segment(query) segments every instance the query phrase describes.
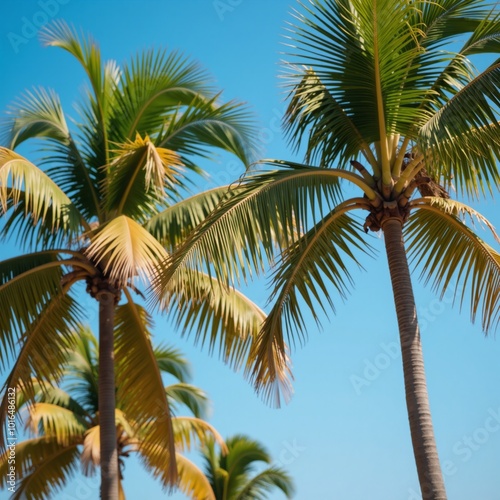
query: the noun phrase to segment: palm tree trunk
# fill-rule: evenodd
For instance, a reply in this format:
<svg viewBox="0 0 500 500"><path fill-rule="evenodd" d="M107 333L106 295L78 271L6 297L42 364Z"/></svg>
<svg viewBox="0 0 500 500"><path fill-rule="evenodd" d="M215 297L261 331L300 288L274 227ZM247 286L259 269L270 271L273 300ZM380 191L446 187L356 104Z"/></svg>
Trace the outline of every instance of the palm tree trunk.
<svg viewBox="0 0 500 500"><path fill-rule="evenodd" d="M119 476L115 417L115 390L114 367L114 325L115 295L105 289L98 293L96 298L99 302L99 390L98 398L99 410L100 438L101 484L101 500L118 500L118 482Z"/></svg>
<svg viewBox="0 0 500 500"><path fill-rule="evenodd" d="M412 442L423 500L446 500L446 493L437 451L432 423L425 376L424 363L414 297L407 258L403 240L401 219L390 218L383 225L383 229L400 335L404 376L406 399Z"/></svg>

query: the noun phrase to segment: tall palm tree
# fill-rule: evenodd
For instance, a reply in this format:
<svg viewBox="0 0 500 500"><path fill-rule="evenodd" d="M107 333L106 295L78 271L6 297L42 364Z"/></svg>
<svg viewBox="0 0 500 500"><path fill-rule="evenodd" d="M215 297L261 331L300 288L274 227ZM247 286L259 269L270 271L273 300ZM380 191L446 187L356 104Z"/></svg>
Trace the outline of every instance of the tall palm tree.
<svg viewBox="0 0 500 500"><path fill-rule="evenodd" d="M312 0L297 11L289 30L289 60L285 64L290 99L283 125L291 143L306 155L303 164L277 160L262 161L275 169L250 173L238 185L238 192L201 224L170 259L172 265L155 281L156 290L162 292L166 284L183 283L185 266L201 269L209 257L222 284L237 277L238 268L261 268L265 257L274 257L273 234L280 228L279 251L272 277L271 308L253 350L256 359L246 369L256 388L279 403L280 391L290 391L285 339L292 343L306 339L302 300L317 321L321 309L337 304L336 296L344 297L351 283L350 264L359 264L363 254L371 251L364 232L379 231L383 234L400 334L406 398L413 447L423 499L446 499L431 419L417 316L408 257L441 296L457 282L456 300L461 304L470 299L471 319L480 316L484 333L496 329L500 318L500 254L477 235L471 223L478 222L498 239L491 224L473 208L450 197L451 187L459 194L474 200L499 188L500 129L499 124L500 64L498 59L487 60L486 54L500 52L500 13L480 0ZM474 69L474 56L481 56L482 71ZM355 211L364 211L364 223L350 215ZM211 251L211 241L219 235L217 251ZM360 194L349 197L353 190Z"/></svg>
<svg viewBox="0 0 500 500"><path fill-rule="evenodd" d="M268 497L267 493L277 489L281 491L287 498L291 498L294 492L293 480L282 467L272 465L272 459L269 453L259 442L244 435L236 435L226 439L227 451L217 450L214 439L208 440L203 450L204 460L204 469L216 500L264 500ZM262 463L270 466L262 468Z"/></svg>
<svg viewBox="0 0 500 500"><path fill-rule="evenodd" d="M196 161L209 157L214 147L234 154L246 165L254 147L252 122L246 109L236 102L219 103L219 97L208 84L208 76L198 65L173 52L145 51L120 68L114 61L102 62L99 47L91 38L80 35L60 21L42 30L44 44L61 48L77 59L88 77L89 87L79 108L79 121L71 130L56 93L42 88L27 92L12 106L3 127L2 141L8 148L0 148L0 214L4 214L2 236L15 236L29 253L0 262L0 336L2 365L13 355L18 357L5 386L23 385L29 396L35 396L30 382L32 373L39 380L52 380L61 374L62 357L58 347L85 315L74 295L78 282L86 283L86 290L99 305L99 380L102 498L118 498L118 465L115 432L115 409L113 351L123 370L128 370L131 401L128 417L137 422L168 414L168 404L145 328L143 313L134 300L134 293L156 273L158 263L165 260L169 251L215 206L228 188L217 188L181 201L190 172L201 172ZM201 339L208 338L212 349L219 334L222 357L237 366L248 352L249 336L263 319L262 311L240 294L231 290L209 293L212 277L204 275L196 289L185 288L177 297L182 303L177 320L196 327ZM142 444L153 449L168 438L167 450L175 451L170 419L159 419ZM34 140L42 153L38 167L12 150ZM113 335L117 306L121 299L125 305L116 321L122 321L125 332L121 346L113 350ZM134 375L145 372L150 380L139 389L132 384ZM171 482L176 480L175 460L169 460ZM48 344L52 346L51 356L41 356ZM4 397L0 414L4 420L7 401Z"/></svg>
<svg viewBox="0 0 500 500"><path fill-rule="evenodd" d="M79 465L86 475L92 475L100 462L98 388L98 348L96 339L88 328L80 327L71 337L71 350L66 350L67 359L60 388L41 383L36 385L36 402L31 405L29 400L23 398L22 387L17 388L17 408L19 412L30 411L25 425L34 437L18 443L16 447L16 459L19 482L12 499L27 498L49 498L54 496L58 489L66 486ZM202 419L206 411L208 400L204 392L188 383L189 365L180 352L174 349L160 346L154 349L154 358L161 372L177 381L164 388L171 408L188 408L194 416L172 418L175 444L178 451L190 450L196 442L201 445L209 438L217 442L227 451L222 439L212 426ZM117 364L117 402L115 411L117 426L116 439L120 466L119 483L120 498L125 498L122 483L125 461L131 453L138 453L154 477L158 477L164 486L168 488L168 454L159 461L160 455L142 446L146 435L156 423L152 421L147 425L139 426L128 418L128 408L130 401L122 387L121 380L125 378L123 372ZM176 459L179 472L179 488L191 498L201 500L213 498L207 476L184 455L176 453ZM0 458L1 486L6 487L9 455L6 451ZM134 383L142 388L147 382L147 376L143 381L139 376ZM115 335L119 336L124 334L117 330Z"/></svg>

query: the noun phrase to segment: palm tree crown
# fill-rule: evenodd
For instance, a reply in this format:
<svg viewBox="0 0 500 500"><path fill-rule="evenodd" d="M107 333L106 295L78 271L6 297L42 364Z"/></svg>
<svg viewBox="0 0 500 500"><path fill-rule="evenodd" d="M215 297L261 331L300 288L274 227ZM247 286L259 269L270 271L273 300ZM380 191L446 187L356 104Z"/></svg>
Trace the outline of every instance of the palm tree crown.
<svg viewBox="0 0 500 500"><path fill-rule="evenodd" d="M196 64L175 53L147 50L120 68L114 61L102 62L98 45L89 37L83 37L60 21L43 28L42 39L46 45L59 47L73 55L83 68L90 83L80 107L76 128L70 128L56 92L40 88L24 94L11 108L1 136L7 148L0 148L0 212L4 217L2 236L17 236L30 253L0 262L0 300L3 310L0 320L1 362L5 363L9 354L17 354L17 360L4 387L22 385L28 397L33 398L32 375L38 380L58 380L64 360L60 346L72 339L70 333L85 317L74 295L76 283L85 282L87 292L99 302L100 391L101 469L105 489L113 489L102 497L117 498L118 469L115 433L101 431L115 424L113 353L130 378L124 383L132 399L127 416L137 422L157 417L158 421L142 444L152 448L168 439L171 453L175 450L170 420L160 418L170 412L150 343L144 313L133 297L141 284L148 284L172 248L218 203L228 188L222 187L182 200L191 172L200 172L196 159L209 157L213 148L223 149L248 164L254 147L252 118L238 102L220 103L220 97L208 84L207 74ZM231 290L208 294L212 277L202 274L195 290L186 286L176 295L178 324L195 328L201 338L208 337L212 346L220 333L222 357L238 366L245 359L252 333L257 332L264 313L239 293ZM38 167L12 150L33 139L42 153ZM139 389L132 384L135 375L145 373L150 379ZM115 321L126 334L113 341ZM53 356L46 358L40 355L47 344L53 346ZM169 460L171 481L176 481L175 460ZM117 311L119 301L125 305Z"/></svg>
<svg viewBox="0 0 500 500"><path fill-rule="evenodd" d="M205 446L204 451L205 472L209 480L216 500L264 500L269 497L268 493L276 489L280 490L288 498L292 497L294 490L293 481L284 469L273 465L263 468L258 466L259 463L271 464L272 460L268 452L258 441L251 439L244 435L236 435L226 439L227 453L217 451L214 440L209 440Z"/></svg>
<svg viewBox="0 0 500 500"><path fill-rule="evenodd" d="M311 0L296 11L288 32L288 59L285 65L289 101L283 124L292 145L306 154L304 163L275 160L261 161L274 169L247 173L229 200L215 210L180 246L156 284L159 291L175 283L181 287L185 269L212 265L222 284L238 279L244 269L262 269L265 258L274 259L269 313L260 332L247 372L258 390L279 404L280 393L290 391L287 343L305 340L308 328L303 315L303 302L317 321L320 310L336 306L337 297L345 297L352 282L350 264L360 265L364 253L372 253L365 232L379 231L383 233L401 339L407 405L417 468L424 498L446 499L431 423L416 310L407 257L421 269L423 278L443 295L455 282L462 291L455 296L461 305L468 297L473 321L479 314L484 332L495 330L500 319L500 254L476 234L469 221L478 221L490 231L491 240L499 240L491 224L473 208L450 198L451 187L460 195L475 199L499 189L500 177L497 162L500 157L499 103L500 65L495 57L478 72L473 65L474 56L500 53L500 13L480 0ZM359 196L347 197L346 183L358 190ZM354 210L365 214L361 222L353 216ZM217 251L210 250L217 235ZM190 279L196 283L196 275L190 271ZM281 253L275 258L276 244Z"/></svg>

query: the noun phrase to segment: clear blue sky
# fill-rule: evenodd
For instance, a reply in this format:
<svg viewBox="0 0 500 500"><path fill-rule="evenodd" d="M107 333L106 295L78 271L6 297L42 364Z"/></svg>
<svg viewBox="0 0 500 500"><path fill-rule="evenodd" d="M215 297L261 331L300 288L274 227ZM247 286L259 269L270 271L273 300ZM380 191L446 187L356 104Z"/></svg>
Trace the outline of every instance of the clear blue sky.
<svg viewBox="0 0 500 500"><path fill-rule="evenodd" d="M264 442L276 460L295 477L298 500L415 500L418 488L406 412L396 322L384 255L380 253L375 260L365 260L366 272L353 270L356 286L347 302L318 329L311 319L308 344L292 352L296 392L290 404L278 410L266 407L242 376L180 337L165 318L156 318L156 340L171 342L184 350L194 366L194 383L207 391L213 402L211 421L222 434L245 433ZM62 96L67 113L75 115L71 103L78 98L85 77L72 59L60 50L41 47L32 26L53 17L62 18L93 34L100 43L104 57L123 61L141 49L162 46L179 50L201 62L211 73L226 98L238 98L249 103L261 124L261 137L266 157L298 160L284 141L278 125L284 105L278 77L285 21L295 0L192 0L186 1L116 0L2 0L0 11L1 111L25 89L38 85L55 88ZM498 500L500 496L500 342L493 337L485 338L479 325L471 326L467 312L452 308L448 295L440 302L429 288L422 287L415 272L415 288L421 323L429 390L436 436L450 500ZM144 472L132 459L125 469L125 490L129 499L166 497L159 484ZM98 499L98 481L78 476L57 499ZM224 157L217 165L206 165L215 185L230 182L240 175L243 167ZM500 229L499 207L490 199L477 207ZM248 293L264 308L266 292L264 279L248 288ZM0 251L3 257L17 251L11 246L2 245ZM372 244L381 251L383 242L373 235ZM89 310L97 311L96 305L88 298ZM178 499L185 497L175 493L171 498Z"/></svg>

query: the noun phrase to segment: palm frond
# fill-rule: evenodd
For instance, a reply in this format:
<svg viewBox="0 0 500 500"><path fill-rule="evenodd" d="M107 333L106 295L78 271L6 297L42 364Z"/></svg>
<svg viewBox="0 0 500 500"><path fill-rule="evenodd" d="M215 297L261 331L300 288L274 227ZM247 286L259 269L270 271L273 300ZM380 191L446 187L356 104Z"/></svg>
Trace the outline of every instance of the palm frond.
<svg viewBox="0 0 500 500"><path fill-rule="evenodd" d="M281 169L248 175L236 187L237 191L208 216L191 234L167 262L153 283L156 293L162 296L167 287L174 288L176 280L184 286L187 278L195 284L201 273L212 267L218 279L225 283L234 283L256 271L263 270L265 259L272 260L277 244L282 251L297 240L299 231L307 231L313 220L331 211L340 199L339 181L343 178L357 185L375 200L377 196L361 176L350 172L274 160L268 160L272 165L281 165Z"/></svg>
<svg viewBox="0 0 500 500"><path fill-rule="evenodd" d="M157 51L148 50L138 54L128 63L123 66L122 76L120 84L115 93L116 105L113 110L113 115L110 122L110 140L115 143L120 143L134 138L137 133L141 135L149 134L160 129L178 107L189 105L197 95L212 96L212 90L207 83L210 79L209 75L197 64L177 52L168 53L164 50Z"/></svg>
<svg viewBox="0 0 500 500"><path fill-rule="evenodd" d="M141 442L141 449L146 454L160 446L164 457L168 454L169 464L161 478L166 481L175 482L176 474L174 437L169 406L160 371L156 363L150 337L151 319L146 310L133 302L128 290L124 290L127 302L117 307L115 318L115 344L117 399L128 420L140 427L150 422L154 422L147 434L143 438Z"/></svg>
<svg viewBox="0 0 500 500"><path fill-rule="evenodd" d="M210 484L206 476L195 464L182 454L178 453L176 455L177 466L179 473L179 481L177 485L180 491L193 500L216 500Z"/></svg>
<svg viewBox="0 0 500 500"><path fill-rule="evenodd" d="M48 165L47 173L54 181L71 199L82 215L88 220L93 216L97 215L99 210L99 201L94 180L95 174L86 163L78 144L70 132L62 108L59 97L54 91L41 88L24 93L9 109L8 116L2 127L2 136L5 136L4 142L12 149L26 141L34 139L45 139L45 155L40 162L40 166Z"/></svg>
<svg viewBox="0 0 500 500"><path fill-rule="evenodd" d="M96 425L88 429L85 433L83 441L83 448L81 456L81 462L84 474L87 476L93 475L96 467L100 466L100 426Z"/></svg>
<svg viewBox="0 0 500 500"><path fill-rule="evenodd" d="M203 221L226 196L230 196L230 186L223 186L202 192L177 202L164 210L153 216L145 223L144 227L168 250L172 250L185 239L185 238L197 225Z"/></svg>
<svg viewBox="0 0 500 500"><path fill-rule="evenodd" d="M87 431L88 425L85 418L71 410L56 404L44 402L38 402L29 407L29 417L25 425L36 435L55 436L58 442L64 446L77 441L82 441L84 433Z"/></svg>
<svg viewBox="0 0 500 500"><path fill-rule="evenodd" d="M346 299L348 287L353 284L347 260L360 266L356 252L370 253L370 248L364 240L362 228L341 209L333 211L308 232L302 236L300 240L283 253L271 282L272 294L269 301L274 304L265 321L252 349L251 358L256 361L247 364L247 373L251 378L257 391L264 391L265 398L273 400L279 406L281 392L287 397L291 389L288 380L282 376L287 373L287 349L284 338L285 334L289 343L303 342L306 338L307 326L303 317L303 304L299 301L300 297L316 321L319 322L318 309L326 310L324 304L325 300L334 311L334 297L327 283L333 286L339 298Z"/></svg>
<svg viewBox="0 0 500 500"><path fill-rule="evenodd" d="M173 347L160 344L154 348L154 355L158 366L161 372L175 377L179 382L184 383L188 382L192 377L190 364L181 351Z"/></svg>
<svg viewBox="0 0 500 500"><path fill-rule="evenodd" d="M107 210L120 214L124 214L137 220L141 220L150 212L156 213L156 206L160 204L165 206L169 199L177 197L179 188L183 186L182 175L182 164L178 155L173 151L164 148L156 147L148 136L142 137L137 134L135 141L119 145L113 150L114 158L108 169L107 182Z"/></svg>
<svg viewBox="0 0 500 500"><path fill-rule="evenodd" d="M175 151L181 155L182 160L185 165L195 169L195 166L190 158L194 156L205 157L210 157L208 147L214 147L233 154L241 160L245 166L249 166L256 156L256 128L247 109L237 102L233 101L218 105L217 100L218 96L211 99L206 99L200 96L196 96L187 108L178 110L171 118L158 138L158 145Z"/></svg>
<svg viewBox="0 0 500 500"><path fill-rule="evenodd" d="M137 277L145 280L155 275L158 263L166 259L167 253L155 238L136 222L125 215L121 215L114 218L102 227L98 231L92 238L91 243L86 250L86 255L99 264L110 278L124 284Z"/></svg>
<svg viewBox="0 0 500 500"><path fill-rule="evenodd" d="M310 153L317 152L322 158L333 158L334 152L351 153L352 147L347 150L341 144L342 139L355 129L367 144L379 143L382 149L389 134L408 134L414 123L425 119L426 110L419 110L414 106L425 97L426 84L433 80L432 70L420 71L422 48L417 42L421 29L421 24L415 21L419 6L405 0L385 0L374 2L348 2L327 0L300 6L304 12L295 12L296 21L290 24L287 84L304 111L314 116L309 124L328 124L329 117L323 114L323 109L317 106L320 96L312 86L309 93L303 93L304 88L300 85L305 73L312 70L328 93L329 110L334 112L335 125L341 127L341 133L316 135L316 130L309 137ZM290 123L290 137L294 143L308 130L300 127L297 120L296 124ZM353 137L348 144L353 146Z"/></svg>
<svg viewBox="0 0 500 500"><path fill-rule="evenodd" d="M15 493L11 496L11 500L19 500L27 498L35 500L45 500L53 497L66 486L68 482L78 469L80 453L75 442L65 446L61 445L54 436L52 437L43 437L22 441L16 444L16 474L18 481L16 485ZM8 478L8 450L0 459L0 486L4 487Z"/></svg>
<svg viewBox="0 0 500 500"><path fill-rule="evenodd" d="M195 417L201 418L206 415L209 404L209 400L207 394L199 388L190 384L184 383L169 384L166 388L165 387L171 408L175 414L178 405L183 405L191 411Z"/></svg>
<svg viewBox="0 0 500 500"><path fill-rule="evenodd" d="M0 302L2 306L2 313L0 317L0 339L2 346L0 357L3 367L7 361L6 355L15 352L17 342L24 334L34 331L38 334L34 336L35 343L41 337L45 343L50 339L50 334L63 331L77 319L80 312L79 307L70 297L66 298L62 297L61 279L63 275L62 267L66 261L59 260L59 251L46 251L16 257L0 262ZM46 311L53 320L53 326L49 326L42 317ZM44 323L48 333L44 335L37 327L38 323ZM65 315L58 317L54 315L54 308Z"/></svg>
<svg viewBox="0 0 500 500"><path fill-rule="evenodd" d="M175 437L176 447L183 452L191 450L195 445L198 446L205 443L207 439L214 440L226 454L227 450L227 447L222 437L212 425L201 419L193 417L174 417L172 421Z"/></svg>
<svg viewBox="0 0 500 500"><path fill-rule="evenodd" d="M240 368L246 361L250 347L256 337L265 318L265 313L254 303L234 288L222 286L217 280L204 273L199 273L196 277L196 284L192 285L188 277L183 281L179 281L179 285L176 291L172 293L166 293L162 298L163 307L168 310L177 327L182 329L184 335L195 335L195 341L203 346L207 344L210 352L218 349L221 358L236 370Z"/></svg>
<svg viewBox="0 0 500 500"><path fill-rule="evenodd" d="M458 191L473 197L490 192L500 185L500 177L497 162L500 157L499 122L499 107L500 63L496 62L455 93L427 122L419 131L419 148L426 156L426 167L433 176L438 179L442 178L446 185L453 182Z"/></svg>
<svg viewBox="0 0 500 500"><path fill-rule="evenodd" d="M0 147L0 201L1 213L7 212L10 197L14 206L18 203L22 194L25 211L31 216L25 218L35 224L39 221L50 217L53 231L63 230L70 235L76 232L82 220L78 211L67 195L44 172L20 155L8 149Z"/></svg>
<svg viewBox="0 0 500 500"><path fill-rule="evenodd" d="M454 295L462 306L467 294L470 296L470 314L473 322L479 310L483 329L486 333L496 328L500 319L500 254L476 235L474 231L464 223L465 214L472 219L484 224L492 231L492 226L485 218L466 205L448 199L436 198L422 198L412 202L413 207L418 208L412 215L406 229L409 240L409 254L415 264L422 266L421 277L427 282L433 279L433 286L443 296L450 286L454 286ZM498 236L493 232L498 242Z"/></svg>
<svg viewBox="0 0 500 500"><path fill-rule="evenodd" d="M17 354L15 363L5 381L3 388L13 387L23 394L23 400L33 402L37 393L46 392L45 383L55 383L62 377L67 357L67 351L72 337L70 332L81 313L78 305L70 295L60 294L53 298L40 312L39 316L28 328L24 333L20 350ZM7 415L8 395L6 389L2 395L0 407L0 442L5 444L5 423Z"/></svg>
<svg viewBox="0 0 500 500"><path fill-rule="evenodd" d="M292 498L295 491L292 478L284 469L280 467L272 466L262 471L248 481L245 485L243 489L239 491L237 499L241 500L249 498L256 500L266 500L269 496L269 492L277 488L288 498Z"/></svg>

